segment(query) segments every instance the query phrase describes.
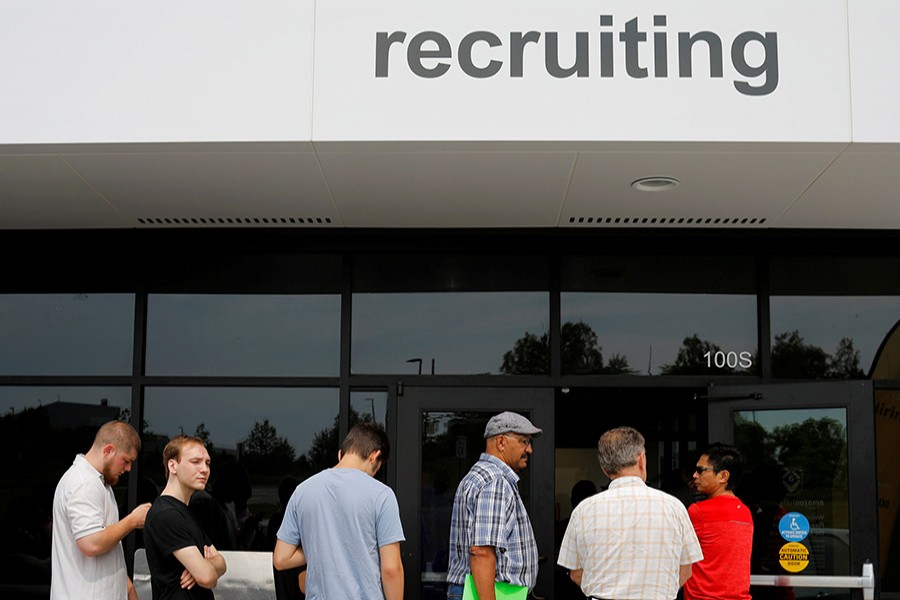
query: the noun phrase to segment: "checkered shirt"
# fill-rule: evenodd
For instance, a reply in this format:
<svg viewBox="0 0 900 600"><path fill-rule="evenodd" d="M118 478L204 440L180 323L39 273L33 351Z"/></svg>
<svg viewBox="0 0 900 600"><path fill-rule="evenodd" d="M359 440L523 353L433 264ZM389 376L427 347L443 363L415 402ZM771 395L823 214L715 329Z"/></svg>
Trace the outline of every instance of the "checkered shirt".
<svg viewBox="0 0 900 600"><path fill-rule="evenodd" d="M532 527L517 487L519 478L510 467L492 455L482 453L479 459L459 484L454 501L450 534L448 582L454 584L464 584L465 575L469 572L469 549L473 546L491 546L495 548L496 560L496 580L533 589L538 571L538 553Z"/></svg>
<svg viewBox="0 0 900 600"><path fill-rule="evenodd" d="M583 569L581 588L586 595L603 598L653 600L670 600L675 598L679 589L679 565L693 564L703 558L700 546L684 505L674 497L649 487L638 477L628 476L614 479L607 490L581 502L573 512L563 539L558 562L562 567L572 570Z"/></svg>

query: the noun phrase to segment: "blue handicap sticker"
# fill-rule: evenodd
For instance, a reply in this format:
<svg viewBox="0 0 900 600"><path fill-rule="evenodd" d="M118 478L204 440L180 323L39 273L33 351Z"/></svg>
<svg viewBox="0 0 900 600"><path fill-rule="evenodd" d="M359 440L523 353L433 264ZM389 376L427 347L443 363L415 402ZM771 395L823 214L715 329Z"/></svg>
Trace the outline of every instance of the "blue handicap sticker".
<svg viewBox="0 0 900 600"><path fill-rule="evenodd" d="M789 512L780 519L779 526L779 532L783 539L790 542L800 542L808 536L810 529L810 525L808 519L802 514L798 512Z"/></svg>

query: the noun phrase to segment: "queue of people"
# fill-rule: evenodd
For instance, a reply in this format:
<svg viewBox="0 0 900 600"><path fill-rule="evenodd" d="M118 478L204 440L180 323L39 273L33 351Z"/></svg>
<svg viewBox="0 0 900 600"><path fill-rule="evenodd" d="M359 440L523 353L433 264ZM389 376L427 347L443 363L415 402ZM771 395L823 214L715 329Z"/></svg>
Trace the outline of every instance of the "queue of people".
<svg viewBox="0 0 900 600"><path fill-rule="evenodd" d="M740 454L733 448L716 443L700 455L693 476L693 489L709 499L686 506L676 498L646 485L647 461L644 437L632 427L620 427L603 433L598 443L599 468L610 480L609 488L584 499L575 506L562 538L557 561L587 598L613 600L673 600L682 588L685 600L749 600L750 563L753 529L750 511L732 492L743 468ZM120 520L112 488L122 474L129 471L140 449L139 435L125 422L103 424L88 452L79 456L58 484L54 500L51 599L92 598L137 600L137 593L126 571L121 540L135 529L143 529L154 600L210 600L219 578L227 572L227 563L189 507L191 497L205 489L210 475L210 457L202 440L181 435L171 439L162 452L167 484L155 502L141 505ZM275 571L290 574L309 599L402 600L405 589L400 543L405 540L395 493L374 477L390 457L390 444L382 427L366 421L353 427L341 445L336 466L297 484L284 508L272 556ZM448 573L448 600L462 600L468 587L481 600L494 600L499 585L524 597L535 587L540 559L532 526L518 490L519 473L526 468L541 430L519 413L504 412L490 418L484 432L485 450L458 485L452 510Z"/></svg>

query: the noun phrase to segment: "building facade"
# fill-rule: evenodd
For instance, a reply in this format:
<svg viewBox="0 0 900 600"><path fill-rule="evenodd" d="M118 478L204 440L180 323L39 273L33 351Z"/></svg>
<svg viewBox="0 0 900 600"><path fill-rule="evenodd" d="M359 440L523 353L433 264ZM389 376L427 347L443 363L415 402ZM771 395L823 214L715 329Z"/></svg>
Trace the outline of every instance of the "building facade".
<svg viewBox="0 0 900 600"><path fill-rule="evenodd" d="M482 448L484 423L501 409L522 411L544 430L521 484L543 560L535 597L569 598L573 590L553 563L577 482L606 485L595 459L597 437L608 428L632 424L648 438L649 483L691 502L688 482L699 450L715 440L736 443L751 466L738 493L757 515L753 575L858 575L873 562L880 598L900 597L900 481L896 474L900 420L900 209L900 126L892 68L900 10L888 2L707 3L471 2L275 2L263 8L227 1L119 6L92 0L71 8L43 3L0 10L0 80L7 85L0 118L0 250L5 258L0 293L0 445L11 462L0 482L0 589L5 597L42 598L49 592L49 507L55 482L104 420L126 418L142 431L140 462L118 490L123 510L154 497L162 487L161 447L172 434L185 433L206 438L213 458L211 496L239 525L223 536L234 549L270 550L280 489L334 464L339 441L355 421L371 418L387 427L395 453L382 478L397 491L407 540L403 548L408 598L442 598L452 492ZM861 597L858 590L795 587L794 597ZM783 597L784 589L760 584L753 597ZM799 517L805 534L786 533L781 519ZM128 560L143 543L138 533L125 543Z"/></svg>

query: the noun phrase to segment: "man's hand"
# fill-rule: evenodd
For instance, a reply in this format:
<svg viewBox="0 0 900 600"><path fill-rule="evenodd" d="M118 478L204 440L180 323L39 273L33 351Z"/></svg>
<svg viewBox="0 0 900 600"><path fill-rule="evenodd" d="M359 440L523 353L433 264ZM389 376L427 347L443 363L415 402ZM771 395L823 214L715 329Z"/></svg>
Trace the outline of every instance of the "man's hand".
<svg viewBox="0 0 900 600"><path fill-rule="evenodd" d="M127 517L130 521L134 529L141 529L144 527L147 514L151 506L151 503L145 503L136 507Z"/></svg>
<svg viewBox="0 0 900 600"><path fill-rule="evenodd" d="M186 568L181 575L180 580L180 584L182 589L191 589L196 585L196 581Z"/></svg>

